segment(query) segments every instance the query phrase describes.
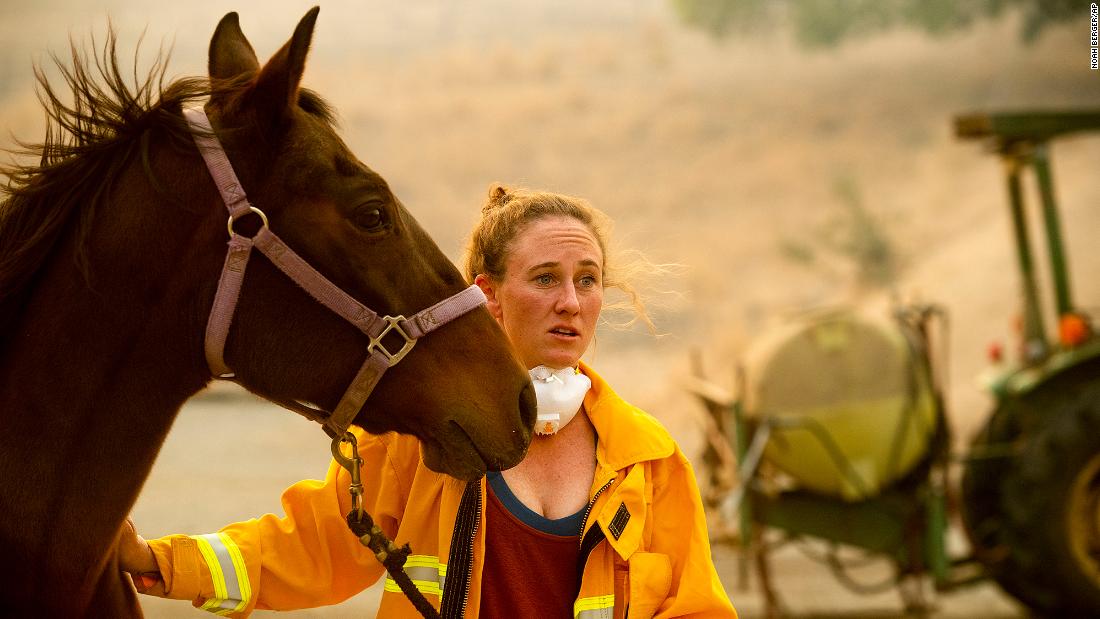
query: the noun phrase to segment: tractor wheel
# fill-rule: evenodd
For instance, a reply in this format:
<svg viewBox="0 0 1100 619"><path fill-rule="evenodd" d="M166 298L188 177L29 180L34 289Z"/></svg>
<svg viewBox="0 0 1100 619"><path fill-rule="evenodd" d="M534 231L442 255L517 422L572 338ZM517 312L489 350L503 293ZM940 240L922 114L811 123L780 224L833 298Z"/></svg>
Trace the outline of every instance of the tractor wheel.
<svg viewBox="0 0 1100 619"><path fill-rule="evenodd" d="M1002 469L1000 532L996 534L997 547L1002 553L990 566L994 577L1003 588L1039 613L1057 617L1100 616L1100 382L1093 378L1090 382L1055 392L1044 389L1042 415L1025 433L1027 440L1013 465Z"/></svg>
<svg viewBox="0 0 1100 619"><path fill-rule="evenodd" d="M965 529L976 557L986 566L996 564L1004 554L1003 533L1003 483L1006 471L1013 465L1013 450L1021 434L1022 412L1015 402L1005 402L999 407L972 442L969 455L961 480L961 500L960 510Z"/></svg>

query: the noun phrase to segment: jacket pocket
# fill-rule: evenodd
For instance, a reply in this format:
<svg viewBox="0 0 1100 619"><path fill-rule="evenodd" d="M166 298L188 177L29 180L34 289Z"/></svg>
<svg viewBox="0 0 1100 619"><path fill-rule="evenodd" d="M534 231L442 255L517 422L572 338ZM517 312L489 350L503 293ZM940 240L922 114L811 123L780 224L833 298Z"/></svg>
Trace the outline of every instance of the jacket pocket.
<svg viewBox="0 0 1100 619"><path fill-rule="evenodd" d="M671 584L671 567L670 558L665 554L638 551L632 554L629 560L629 618L648 618L653 616L661 604L667 597Z"/></svg>

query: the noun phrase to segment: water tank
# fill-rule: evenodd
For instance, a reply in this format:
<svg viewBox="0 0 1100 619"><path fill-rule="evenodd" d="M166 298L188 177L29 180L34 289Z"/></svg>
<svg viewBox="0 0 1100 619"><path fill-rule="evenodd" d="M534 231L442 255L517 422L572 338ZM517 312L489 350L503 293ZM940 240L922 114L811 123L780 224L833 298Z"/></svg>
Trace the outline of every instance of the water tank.
<svg viewBox="0 0 1100 619"><path fill-rule="evenodd" d="M904 476L926 455L937 424L936 402L927 369L907 327L891 319L876 319L848 310L838 310L799 319L758 340L746 362L747 384L746 413L758 423L768 421L773 428L764 457L791 476L805 489L854 501L868 497Z"/></svg>

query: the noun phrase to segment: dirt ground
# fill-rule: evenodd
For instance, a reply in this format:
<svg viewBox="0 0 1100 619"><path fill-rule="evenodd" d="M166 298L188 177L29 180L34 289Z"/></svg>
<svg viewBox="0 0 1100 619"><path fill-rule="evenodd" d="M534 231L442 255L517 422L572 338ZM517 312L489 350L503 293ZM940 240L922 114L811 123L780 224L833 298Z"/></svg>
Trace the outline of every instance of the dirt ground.
<svg viewBox="0 0 1100 619"><path fill-rule="evenodd" d="M196 534L214 531L223 525L269 512L282 513L278 499L282 489L304 478L323 476L329 461L327 438L318 427L292 413L233 390L219 390L214 394L192 400L183 410L132 513L140 532L149 538L176 532ZM903 606L895 591L866 596L851 593L838 584L827 569L793 546L784 546L774 554L771 563L777 590L791 618L873 619L903 616ZM1008 619L1026 616L1014 602L989 583L957 592L927 598L934 604L931 617L970 619ZM743 619L764 617L764 601L753 574L747 589L740 587L737 550L729 545L714 546L715 564L722 582ZM298 617L351 618L374 617L380 591L378 584L341 604L326 608L296 611L288 615ZM169 619L208 616L185 602L143 597L143 605L148 617ZM862 568L853 575L861 582L879 582L890 574L887 566L880 564ZM270 611L259 611L255 616L274 616Z"/></svg>

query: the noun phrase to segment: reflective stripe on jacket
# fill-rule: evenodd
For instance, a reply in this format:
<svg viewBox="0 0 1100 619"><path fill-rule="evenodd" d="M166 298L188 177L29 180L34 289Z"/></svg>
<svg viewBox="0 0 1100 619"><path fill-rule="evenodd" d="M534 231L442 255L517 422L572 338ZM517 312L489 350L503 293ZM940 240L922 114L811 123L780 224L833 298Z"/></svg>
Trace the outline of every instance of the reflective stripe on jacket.
<svg viewBox="0 0 1100 619"><path fill-rule="evenodd" d="M582 537L582 553L588 552L573 615L579 619L617 619L621 617L737 617L713 566L703 509L691 465L656 419L623 401L599 376L582 363L581 369L594 383L583 404L597 433L597 465ZM333 462L324 481L302 481L290 487L281 498L286 517L270 515L224 527L218 534L194 537L176 534L150 542L164 578L168 597L192 600L195 605L228 617L246 617L254 608L288 610L339 603L376 582L385 570L348 530L343 519L350 509L349 474ZM406 566L411 579L437 608L449 578L465 593L464 617L478 617L485 548L485 479L473 486L464 515L472 536L463 535L451 545L466 483L426 469L415 438L393 434L370 436L359 433L360 454L364 461L364 507L398 545L409 543L413 552ZM388 576L377 616L415 618L420 616ZM455 553L473 560L451 565Z"/></svg>

